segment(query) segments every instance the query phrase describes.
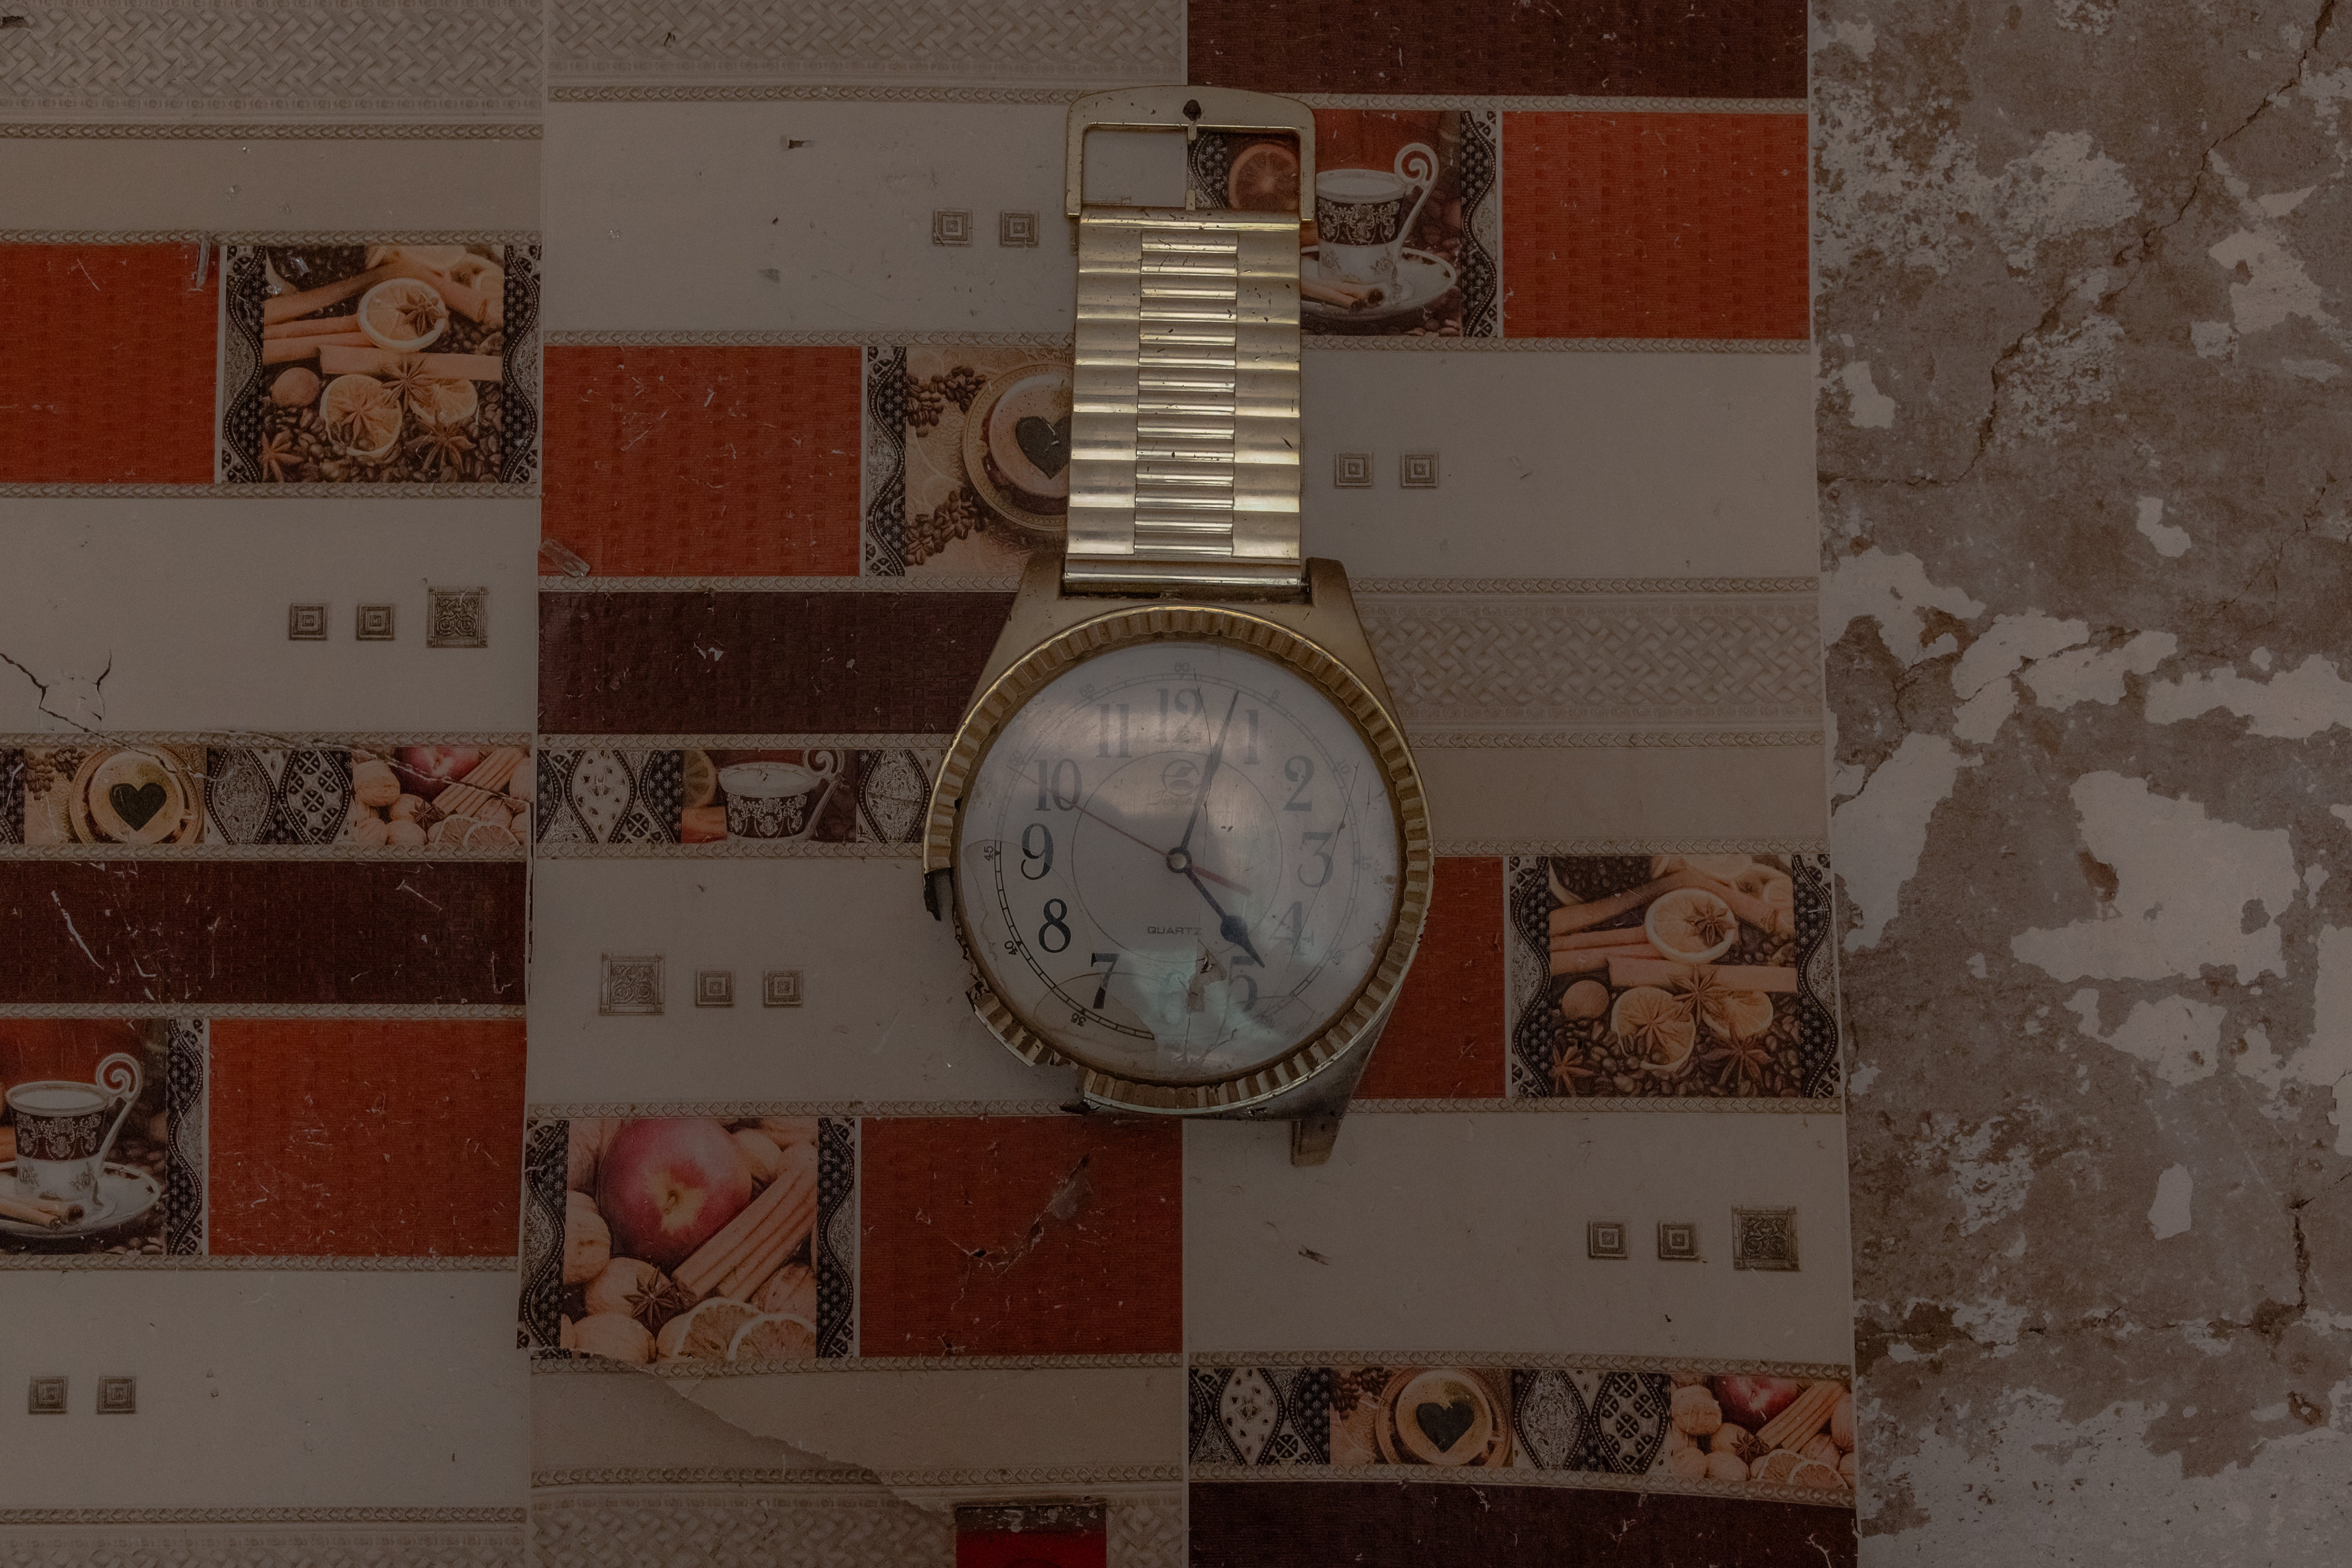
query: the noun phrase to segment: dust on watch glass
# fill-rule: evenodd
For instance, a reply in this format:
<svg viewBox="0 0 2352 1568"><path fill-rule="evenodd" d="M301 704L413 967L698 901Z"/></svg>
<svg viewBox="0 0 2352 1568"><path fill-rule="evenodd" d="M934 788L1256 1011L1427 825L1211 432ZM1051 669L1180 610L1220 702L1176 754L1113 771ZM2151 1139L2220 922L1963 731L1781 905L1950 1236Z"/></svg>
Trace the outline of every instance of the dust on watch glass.
<svg viewBox="0 0 2352 1568"><path fill-rule="evenodd" d="M1121 1078L1167 1084L1208 1083L1262 1070L1319 1035L1359 993L1381 960L1402 893L1400 827L1381 763L1349 712L1297 670L1256 650L1226 643L1170 638L1116 647L1055 674L1009 719L972 773L962 807L957 899L975 958L1001 999L1060 1054Z"/></svg>

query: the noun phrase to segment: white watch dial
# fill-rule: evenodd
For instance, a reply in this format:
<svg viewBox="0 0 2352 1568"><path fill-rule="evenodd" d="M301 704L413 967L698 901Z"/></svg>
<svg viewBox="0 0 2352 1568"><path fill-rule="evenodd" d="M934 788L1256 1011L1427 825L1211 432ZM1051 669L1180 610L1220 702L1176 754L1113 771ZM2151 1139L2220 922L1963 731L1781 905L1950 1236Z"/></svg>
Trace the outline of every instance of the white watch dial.
<svg viewBox="0 0 2352 1568"><path fill-rule="evenodd" d="M1224 642L1167 640L1129 645L1086 660L1052 679L1008 719L970 782L961 813L954 875L961 914L976 958L1001 999L1068 1058L1120 1077L1170 1085L1214 1082L1261 1069L1322 1033L1376 969L1400 907L1400 826L1382 768L1345 710L1287 664Z"/></svg>

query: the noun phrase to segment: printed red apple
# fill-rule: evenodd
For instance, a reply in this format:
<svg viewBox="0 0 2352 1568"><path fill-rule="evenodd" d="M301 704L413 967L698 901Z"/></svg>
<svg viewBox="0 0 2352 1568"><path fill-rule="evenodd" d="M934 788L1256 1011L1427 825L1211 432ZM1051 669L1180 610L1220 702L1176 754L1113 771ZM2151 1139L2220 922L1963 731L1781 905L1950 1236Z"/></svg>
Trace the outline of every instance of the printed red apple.
<svg viewBox="0 0 2352 1568"><path fill-rule="evenodd" d="M396 749L394 764L404 790L430 801L451 784L459 781L475 767L484 753L479 747L428 745L411 745Z"/></svg>
<svg viewBox="0 0 2352 1568"><path fill-rule="evenodd" d="M753 1194L753 1178L744 1154L720 1121L707 1119L667 1118L625 1121L604 1145L596 1174L596 1205L613 1233L613 1256L638 1258L671 1271L745 1207Z"/></svg>
<svg viewBox="0 0 2352 1568"><path fill-rule="evenodd" d="M1723 1374L1710 1380L1724 1418L1753 1433L1790 1405L1808 1385L1801 1380L1760 1375Z"/></svg>

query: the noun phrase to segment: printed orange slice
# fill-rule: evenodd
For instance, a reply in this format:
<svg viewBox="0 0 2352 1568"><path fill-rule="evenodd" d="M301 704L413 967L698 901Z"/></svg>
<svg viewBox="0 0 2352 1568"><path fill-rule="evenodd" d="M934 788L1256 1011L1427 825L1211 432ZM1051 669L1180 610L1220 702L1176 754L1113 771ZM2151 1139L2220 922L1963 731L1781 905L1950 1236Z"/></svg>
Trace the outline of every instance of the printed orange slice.
<svg viewBox="0 0 2352 1568"><path fill-rule="evenodd" d="M472 380L461 378L430 377L418 380L409 395L408 405L423 426L454 428L471 426L478 410L478 394Z"/></svg>
<svg viewBox="0 0 2352 1568"><path fill-rule="evenodd" d="M1651 943L1669 961L1685 963L1709 963L1727 952L1738 936L1738 922L1729 905L1723 899L1702 889L1684 889L1663 894L1651 904L1643 924Z"/></svg>
<svg viewBox="0 0 2352 1568"><path fill-rule="evenodd" d="M658 1360L694 1359L724 1360L738 1330L761 1315L746 1302L725 1298L711 1298L666 1323L656 1341Z"/></svg>
<svg viewBox="0 0 2352 1568"><path fill-rule="evenodd" d="M389 458L399 442L403 416L397 397L373 376L353 374L341 375L329 383L320 400L320 414L328 434L347 455L372 463Z"/></svg>
<svg viewBox="0 0 2352 1568"><path fill-rule="evenodd" d="M782 1312L757 1317L737 1331L730 1343L726 1359L731 1362L749 1363L813 1359L816 1351L814 1327L796 1317Z"/></svg>
<svg viewBox="0 0 2352 1568"><path fill-rule="evenodd" d="M1612 1030L1622 1040L1634 1047L1647 1065L1656 1069L1674 1070L1686 1065L1696 1038L1696 1025L1682 1004L1662 988L1637 985L1619 996L1612 1011Z"/></svg>
<svg viewBox="0 0 2352 1568"><path fill-rule="evenodd" d="M381 348L400 353L421 353L446 331L451 315L446 302L430 284L415 279L396 278L373 286L362 297L356 315L361 331Z"/></svg>
<svg viewBox="0 0 2352 1568"><path fill-rule="evenodd" d="M1234 208L1244 210L1289 212L1299 211L1300 178L1297 153L1283 142L1267 141L1252 144L1233 160L1227 174L1227 198Z"/></svg>

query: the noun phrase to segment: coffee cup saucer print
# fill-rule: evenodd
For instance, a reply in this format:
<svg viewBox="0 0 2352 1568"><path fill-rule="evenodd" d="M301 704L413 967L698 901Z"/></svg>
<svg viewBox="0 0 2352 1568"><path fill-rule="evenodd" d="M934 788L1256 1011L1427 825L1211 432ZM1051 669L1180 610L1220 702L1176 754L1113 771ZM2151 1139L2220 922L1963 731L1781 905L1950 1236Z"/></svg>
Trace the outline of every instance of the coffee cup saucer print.
<svg viewBox="0 0 2352 1568"><path fill-rule="evenodd" d="M170 1250L165 1238L166 1194L194 1193L184 1166L175 1173L174 1123L181 1111L172 1104L166 1079L184 1088L200 1076L201 1043L191 1045L192 1059L181 1061L183 1024L163 1020L0 1019L0 1084L4 1084L7 1123L0 1128L0 1258L24 1264L55 1253L146 1258Z"/></svg>
<svg viewBox="0 0 2352 1568"><path fill-rule="evenodd" d="M257 484L481 484L528 479L530 417L509 349L516 335L510 311L528 315L536 287L528 260L502 244L373 244L233 247L226 258L231 392L224 416L223 479Z"/></svg>
<svg viewBox="0 0 2352 1568"><path fill-rule="evenodd" d="M170 848L205 839L206 798L204 747L158 744L71 744L26 748L18 754L24 795L23 843L42 846L98 845Z"/></svg>
<svg viewBox="0 0 2352 1568"><path fill-rule="evenodd" d="M1495 121L1488 111L1318 110L1315 189L1301 195L1299 161L1293 140L1234 132L1202 132L1191 153L1190 184L1195 204L1214 208L1302 212L1300 325L1307 335L1490 336L1495 334L1499 226Z"/></svg>
<svg viewBox="0 0 2352 1568"><path fill-rule="evenodd" d="M908 347L903 372L903 550L907 569L941 575L1017 576L1034 552L1058 549L1066 533L1073 382L1068 360L1019 345L977 344Z"/></svg>

